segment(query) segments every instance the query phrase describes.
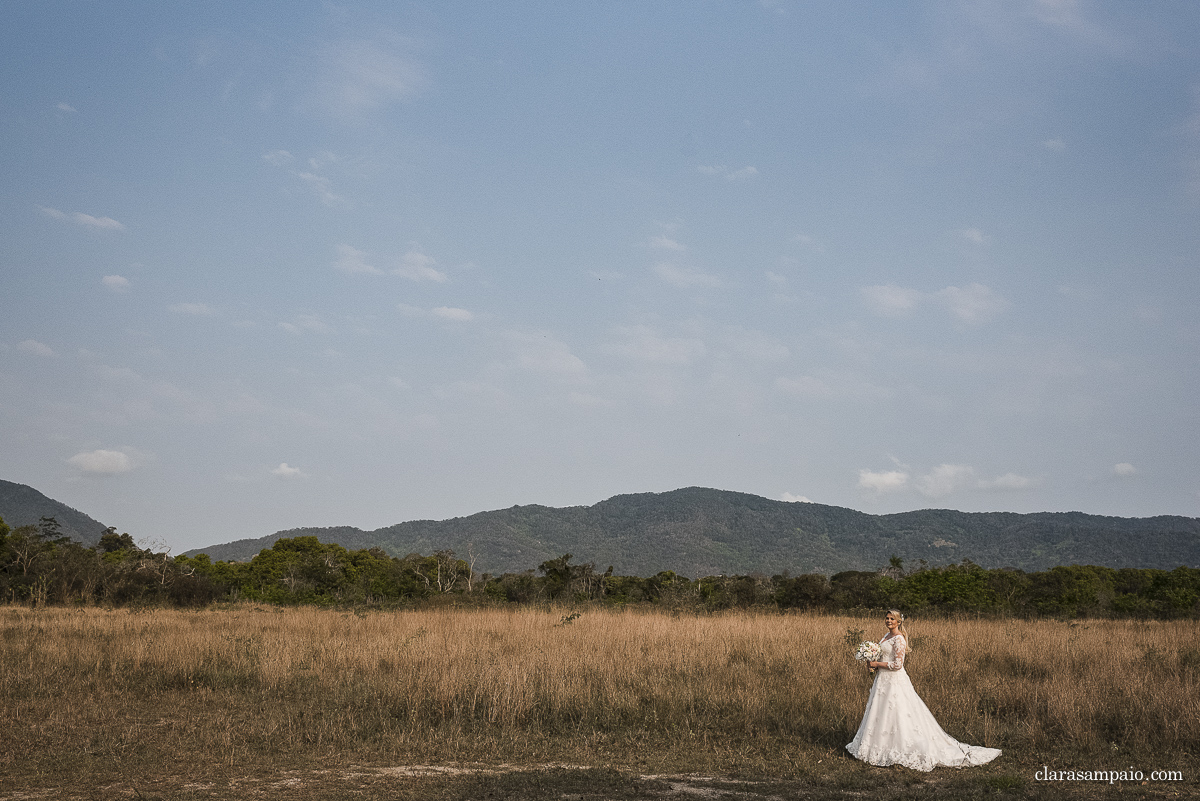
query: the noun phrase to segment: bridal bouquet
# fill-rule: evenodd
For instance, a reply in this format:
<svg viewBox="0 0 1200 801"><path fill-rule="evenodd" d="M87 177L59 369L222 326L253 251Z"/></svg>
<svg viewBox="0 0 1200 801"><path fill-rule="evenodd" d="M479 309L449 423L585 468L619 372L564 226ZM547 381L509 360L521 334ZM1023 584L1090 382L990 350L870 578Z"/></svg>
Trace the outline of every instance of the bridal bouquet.
<svg viewBox="0 0 1200 801"><path fill-rule="evenodd" d="M866 641L860 643L855 652L855 659L858 661L876 661L882 654L881 646L876 642ZM874 668L871 668L871 672L874 673Z"/></svg>

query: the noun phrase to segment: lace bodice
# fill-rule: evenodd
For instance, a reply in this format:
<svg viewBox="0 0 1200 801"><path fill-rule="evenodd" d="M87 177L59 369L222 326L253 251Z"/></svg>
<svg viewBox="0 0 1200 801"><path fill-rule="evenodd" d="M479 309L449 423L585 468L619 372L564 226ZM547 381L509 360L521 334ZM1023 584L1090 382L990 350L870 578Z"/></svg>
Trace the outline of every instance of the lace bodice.
<svg viewBox="0 0 1200 801"><path fill-rule="evenodd" d="M903 635L898 634L893 636L886 637L879 642L883 653L880 660L886 662L888 670L897 671L903 669L907 647L907 642Z"/></svg>

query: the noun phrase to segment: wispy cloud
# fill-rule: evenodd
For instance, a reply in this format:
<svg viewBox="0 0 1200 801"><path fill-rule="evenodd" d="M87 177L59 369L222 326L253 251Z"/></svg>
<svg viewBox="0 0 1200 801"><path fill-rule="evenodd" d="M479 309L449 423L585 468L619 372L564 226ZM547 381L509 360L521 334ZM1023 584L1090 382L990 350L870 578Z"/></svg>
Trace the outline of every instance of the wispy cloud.
<svg viewBox="0 0 1200 801"><path fill-rule="evenodd" d="M427 83L424 69L410 54L412 42L398 37L383 36L375 39L341 39L325 46L319 56L322 74L310 99L310 104L344 120L358 120L371 112L417 95Z"/></svg>
<svg viewBox="0 0 1200 801"><path fill-rule="evenodd" d="M990 321L1000 314L1007 306L1007 302L995 291L984 285L974 283L964 287L948 287L936 293L936 298L956 317L966 323L978 324Z"/></svg>
<svg viewBox="0 0 1200 801"><path fill-rule="evenodd" d="M49 346L39 341L31 339L27 339L18 343L16 347L19 351L33 355L46 358L52 358L56 356L55 351Z"/></svg>
<svg viewBox="0 0 1200 801"><path fill-rule="evenodd" d="M335 206L344 204L346 201L344 197L333 192L330 188L330 181L327 177L304 171L298 171L294 174L303 181L320 199L325 206Z"/></svg>
<svg viewBox="0 0 1200 801"><path fill-rule="evenodd" d="M448 281L448 276L444 273L433 268L436 261L416 248L411 248L403 257L399 265L392 270L393 273L414 281L432 281L441 283Z"/></svg>
<svg viewBox="0 0 1200 801"><path fill-rule="evenodd" d="M270 470L270 474L286 479L290 479L307 477L305 473L299 468L291 466L284 461L276 467Z"/></svg>
<svg viewBox="0 0 1200 801"><path fill-rule="evenodd" d="M1035 483L1033 479L1010 472L989 480L981 480L977 485L980 489L989 490L1021 490L1034 486Z"/></svg>
<svg viewBox="0 0 1200 801"><path fill-rule="evenodd" d="M899 470L887 471L873 471L866 469L860 469L858 483L859 487L879 493L888 493L903 490L908 487L909 473Z"/></svg>
<svg viewBox="0 0 1200 801"><path fill-rule="evenodd" d="M272 165L278 167L284 167L294 162L295 158L289 151L283 150L274 150L263 155L263 160Z"/></svg>
<svg viewBox="0 0 1200 801"><path fill-rule="evenodd" d="M618 327L615 332L619 340L604 347L605 351L643 362L668 365L687 365L705 357L708 350L702 339L664 336L647 326Z"/></svg>
<svg viewBox="0 0 1200 801"><path fill-rule="evenodd" d="M984 245L989 243L990 239L984 232L977 228L968 228L961 231L962 238L977 245Z"/></svg>
<svg viewBox="0 0 1200 801"><path fill-rule="evenodd" d="M586 374L587 368L584 362L572 352L568 345L552 336L549 332L539 331L535 332L509 332L506 337L513 347L516 354L515 366L523 370L565 377L577 377Z"/></svg>
<svg viewBox="0 0 1200 801"><path fill-rule="evenodd" d="M430 313L436 317L447 320L460 322L471 321L474 317L473 313L467 310L459 308L442 306L431 309Z"/></svg>
<svg viewBox="0 0 1200 801"><path fill-rule="evenodd" d="M725 178L730 181L736 181L745 180L756 176L760 173L757 168L751 165L746 166L738 169L731 169L723 165L701 165L697 167L697 171L705 175L720 176Z"/></svg>
<svg viewBox="0 0 1200 801"><path fill-rule="evenodd" d="M694 288L701 287L714 288L722 286L722 282L718 277L670 262L661 262L654 265L652 269L655 275L668 284L681 288Z"/></svg>
<svg viewBox="0 0 1200 801"><path fill-rule="evenodd" d="M302 314L295 317L292 322L281 322L277 325L282 329L297 336L305 332L325 334L334 332L332 328L316 315Z"/></svg>
<svg viewBox="0 0 1200 801"><path fill-rule="evenodd" d="M113 450L100 449L91 451L79 453L67 459L67 463L86 474L99 475L113 475L130 472L143 460L142 454L131 449Z"/></svg>
<svg viewBox="0 0 1200 801"><path fill-rule="evenodd" d="M116 292L123 292L129 287L130 281L121 275L107 275L100 280L104 286Z"/></svg>
<svg viewBox="0 0 1200 801"><path fill-rule="evenodd" d="M922 299L922 293L913 289L900 287L892 284L867 286L861 289L862 294L869 308L876 313L884 316L899 317L908 315L919 305Z"/></svg>
<svg viewBox="0 0 1200 801"><path fill-rule="evenodd" d="M878 315L890 317L905 317L928 301L944 308L954 317L967 324L981 324L990 321L1002 313L1008 306L1007 301L993 289L981 284L973 283L963 287L951 286L934 293L924 293L918 290L897 286L892 284L863 287L861 293L868 308Z"/></svg>
<svg viewBox="0 0 1200 801"><path fill-rule="evenodd" d="M1118 477L1129 477L1134 475L1139 471L1130 463L1118 463L1113 466L1112 470L1112 474Z"/></svg>
<svg viewBox="0 0 1200 801"><path fill-rule="evenodd" d="M55 106L58 110L69 113L77 113L76 109L70 105L64 102L60 102Z"/></svg>
<svg viewBox="0 0 1200 801"><path fill-rule="evenodd" d="M658 251L681 252L686 251L686 246L665 235L659 235L651 238L649 244L650 248Z"/></svg>
<svg viewBox="0 0 1200 801"><path fill-rule="evenodd" d="M169 310L175 313L192 316L215 316L219 314L217 310L205 303L180 303L169 306Z"/></svg>
<svg viewBox="0 0 1200 801"><path fill-rule="evenodd" d="M324 168L341 160L335 154L325 153L307 160L307 169L289 169L297 158L288 150L275 150L262 155L263 160L270 165L280 168L287 168L289 173L297 178L325 205L330 207L347 205L349 201L343 196L333 191L331 179L320 173Z"/></svg>
<svg viewBox="0 0 1200 801"><path fill-rule="evenodd" d="M67 213L53 208L38 206L42 213L54 219L69 221L83 226L100 230L110 230L121 231L125 230L125 226L117 220L107 217L97 217L80 212Z"/></svg>
<svg viewBox="0 0 1200 801"><path fill-rule="evenodd" d="M460 308L444 306L427 310L423 308L401 303L396 307L403 316L413 318L425 318L434 317L445 320L457 322L467 322L474 319L475 315L468 310Z"/></svg>
<svg viewBox="0 0 1200 801"><path fill-rule="evenodd" d="M1030 478L1011 472L992 479L976 480L976 470L971 465L942 463L925 473L914 476L908 466L897 463L897 470L874 471L866 469L859 470L859 486L879 494L912 491L929 498L943 498L965 490L1017 491L1034 486L1035 482Z"/></svg>
<svg viewBox="0 0 1200 801"><path fill-rule="evenodd" d="M1033 0L1028 5L1029 14L1040 23L1059 30L1079 40L1114 54L1122 54L1128 51L1131 45L1120 35L1109 30L1096 21L1092 12L1092 3L1082 0Z"/></svg>
<svg viewBox="0 0 1200 801"><path fill-rule="evenodd" d="M366 253L346 244L338 245L338 257L334 263L335 268L345 273L352 274L382 275L383 271L371 265L366 262Z"/></svg>
<svg viewBox="0 0 1200 801"><path fill-rule="evenodd" d="M968 465L954 464L941 464L928 473L917 478L914 483L915 488L924 496L937 498L949 495L958 490L971 486L974 481L974 469Z"/></svg>

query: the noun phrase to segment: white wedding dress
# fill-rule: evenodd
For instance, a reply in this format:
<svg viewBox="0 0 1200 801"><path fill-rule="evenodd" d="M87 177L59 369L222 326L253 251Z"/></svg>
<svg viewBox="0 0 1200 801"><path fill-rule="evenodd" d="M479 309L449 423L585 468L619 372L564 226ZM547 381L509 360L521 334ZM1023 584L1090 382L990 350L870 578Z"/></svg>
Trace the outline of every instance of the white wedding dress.
<svg viewBox="0 0 1200 801"><path fill-rule="evenodd" d="M883 766L897 764L916 770L929 771L938 766L964 767L986 764L1001 754L1001 750L963 744L946 734L915 690L904 668L904 660L907 644L902 634L886 636L880 643L883 653L877 661L886 661L889 667L877 669L861 724L852 742L846 746L851 755L872 765Z"/></svg>

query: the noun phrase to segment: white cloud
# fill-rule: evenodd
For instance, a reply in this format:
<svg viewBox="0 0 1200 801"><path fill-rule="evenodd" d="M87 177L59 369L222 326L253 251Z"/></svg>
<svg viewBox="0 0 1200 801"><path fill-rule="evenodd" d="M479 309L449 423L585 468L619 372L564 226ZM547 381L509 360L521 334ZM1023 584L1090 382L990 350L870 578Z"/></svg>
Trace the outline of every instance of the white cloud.
<svg viewBox="0 0 1200 801"><path fill-rule="evenodd" d="M1110 32L1088 17L1087 13L1089 4L1083 0L1035 0L1028 4L1029 13L1040 22L1065 32L1102 50L1117 54L1122 54L1128 51L1132 44L1124 40L1121 36Z"/></svg>
<svg viewBox="0 0 1200 801"><path fill-rule="evenodd" d="M414 281L428 280L438 282L445 282L449 279L446 274L433 268L434 260L414 247L404 255L399 266L392 270L393 273Z"/></svg>
<svg viewBox="0 0 1200 801"><path fill-rule="evenodd" d="M929 497L942 497L950 494L972 483L974 472L973 468L967 465L941 464L929 473L918 478L914 483L918 492Z"/></svg>
<svg viewBox="0 0 1200 801"><path fill-rule="evenodd" d="M682 252L686 250L686 246L664 235L660 235L650 239L650 247L656 250L665 251Z"/></svg>
<svg viewBox="0 0 1200 801"><path fill-rule="evenodd" d="M963 230L961 234L963 238L975 244L982 245L986 244L990 241L990 237L986 236L979 228L969 228Z"/></svg>
<svg viewBox="0 0 1200 801"><path fill-rule="evenodd" d="M307 184L318 196L326 206L333 206L342 204L346 202L344 197L333 192L330 188L330 182L328 178L310 172L298 171L294 174Z"/></svg>
<svg viewBox="0 0 1200 801"><path fill-rule="evenodd" d="M267 163L277 167L283 167L293 162L295 158L289 151L283 150L276 150L265 154L262 157Z"/></svg>
<svg viewBox="0 0 1200 801"><path fill-rule="evenodd" d="M469 311L461 308L447 307L442 306L431 309L430 313L435 316L444 319L454 321L469 321L473 319L474 315Z"/></svg>
<svg viewBox="0 0 1200 801"><path fill-rule="evenodd" d="M674 286L682 288L706 287L713 288L722 286L721 280L715 276L686 268L670 262L660 262L653 267L653 272L663 281Z"/></svg>
<svg viewBox="0 0 1200 801"><path fill-rule="evenodd" d="M703 174L717 176L724 176L727 180L734 181L747 179L757 175L759 171L753 166L748 166L732 171L727 167L723 165L700 165L696 169Z"/></svg>
<svg viewBox="0 0 1200 801"><path fill-rule="evenodd" d="M77 110L65 102L61 102L56 105L56 109L69 113L76 113Z"/></svg>
<svg viewBox="0 0 1200 801"><path fill-rule="evenodd" d="M129 280L119 275L106 275L101 280L102 284L111 290L119 292L127 289L129 285Z"/></svg>
<svg viewBox="0 0 1200 801"><path fill-rule="evenodd" d="M1019 490L1031 487L1035 483L1032 479L1010 472L990 480L981 480L977 485L980 489L991 490Z"/></svg>
<svg viewBox="0 0 1200 801"><path fill-rule="evenodd" d="M623 341L604 348L610 352L640 361L661 364L686 365L705 357L708 352L704 342L698 339L671 337L664 337L646 326L617 328L617 334Z"/></svg>
<svg viewBox="0 0 1200 801"><path fill-rule="evenodd" d="M338 245L338 257L334 264L334 268L349 274L383 275L383 271L365 262L366 253L346 244Z"/></svg>
<svg viewBox="0 0 1200 801"><path fill-rule="evenodd" d="M958 319L969 324L980 324L990 321L1004 311L1008 304L1006 300L994 290L982 284L974 283L964 287L950 286L935 293L927 294L914 289L896 286L892 284L863 287L861 292L868 307L878 315L890 317L904 317L929 300L941 306Z"/></svg>
<svg viewBox="0 0 1200 801"><path fill-rule="evenodd" d="M995 291L984 285L974 283L964 287L948 287L936 293L937 299L958 319L971 324L980 324L995 318L1006 308L1007 302Z"/></svg>
<svg viewBox="0 0 1200 801"><path fill-rule="evenodd" d="M1053 152L1062 152L1066 150L1066 143L1060 138L1053 138L1042 141L1042 147Z"/></svg>
<svg viewBox="0 0 1200 801"><path fill-rule="evenodd" d="M401 51L408 49L408 43L392 36L392 41L343 39L326 46L320 55L324 74L316 89L314 98L319 106L328 112L343 118L359 118L370 112L416 95L426 83L424 72L418 63Z"/></svg>
<svg viewBox="0 0 1200 801"><path fill-rule="evenodd" d="M69 458L67 462L84 473L103 475L110 475L128 472L134 468L134 461L126 452L109 450L97 450L88 452L82 452Z"/></svg>
<svg viewBox="0 0 1200 801"><path fill-rule="evenodd" d="M57 356L55 351L47 345L36 340L28 339L17 344L17 350L37 356L49 358Z"/></svg>
<svg viewBox="0 0 1200 801"><path fill-rule="evenodd" d="M922 295L919 291L889 284L864 287L860 290L868 306L876 313L884 316L895 317L905 316L913 311L921 303Z"/></svg>
<svg viewBox="0 0 1200 801"><path fill-rule="evenodd" d="M1129 463L1118 463L1113 466L1112 471L1113 475L1120 477L1126 477L1134 475L1137 473L1136 467Z"/></svg>
<svg viewBox="0 0 1200 801"><path fill-rule="evenodd" d="M907 488L909 476L907 472L899 471L884 471L876 472L860 468L858 484L860 487L880 493L898 491Z"/></svg>
<svg viewBox="0 0 1200 801"><path fill-rule="evenodd" d="M125 226L117 220L107 217L97 217L79 212L69 214L52 208L37 206L44 214L54 219L69 221L88 227L105 230L125 230Z"/></svg>
<svg viewBox="0 0 1200 801"><path fill-rule="evenodd" d="M810 499L802 495L795 495L789 492L786 492L781 495L780 500L787 502L793 502L814 503Z"/></svg>
<svg viewBox="0 0 1200 801"><path fill-rule="evenodd" d="M301 478L307 476L298 468L290 466L284 461L277 467L270 470L271 474L284 478Z"/></svg>
<svg viewBox="0 0 1200 801"><path fill-rule="evenodd" d="M517 352L517 366L527 370L564 376L579 376L588 372L585 363L572 353L568 345L555 339L546 333L521 333L513 332L507 336L515 345Z"/></svg>
<svg viewBox="0 0 1200 801"><path fill-rule="evenodd" d="M170 311L180 314L195 316L214 316L218 314L216 310L207 304L201 303L181 303L169 306Z"/></svg>

